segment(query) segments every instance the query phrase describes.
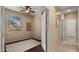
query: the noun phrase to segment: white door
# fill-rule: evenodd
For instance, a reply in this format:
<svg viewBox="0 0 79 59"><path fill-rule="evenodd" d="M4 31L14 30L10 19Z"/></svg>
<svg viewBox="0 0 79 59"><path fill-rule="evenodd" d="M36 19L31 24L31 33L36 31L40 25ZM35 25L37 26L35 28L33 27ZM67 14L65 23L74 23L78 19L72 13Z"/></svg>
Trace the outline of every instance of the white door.
<svg viewBox="0 0 79 59"><path fill-rule="evenodd" d="M41 28L42 26L41 31L41 44L45 52L46 50L46 12L44 12L41 17Z"/></svg>
<svg viewBox="0 0 79 59"><path fill-rule="evenodd" d="M76 20L67 20L66 23L66 41L68 39L69 41L69 39L73 41L76 40Z"/></svg>

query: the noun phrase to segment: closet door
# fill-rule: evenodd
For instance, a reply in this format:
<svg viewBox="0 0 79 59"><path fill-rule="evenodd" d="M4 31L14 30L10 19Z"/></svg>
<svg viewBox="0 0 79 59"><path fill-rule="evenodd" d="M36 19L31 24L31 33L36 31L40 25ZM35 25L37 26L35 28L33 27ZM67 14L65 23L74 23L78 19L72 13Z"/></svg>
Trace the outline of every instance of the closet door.
<svg viewBox="0 0 79 59"><path fill-rule="evenodd" d="M41 31L41 44L45 52L46 50L46 12L44 12L41 17L41 28L42 26Z"/></svg>

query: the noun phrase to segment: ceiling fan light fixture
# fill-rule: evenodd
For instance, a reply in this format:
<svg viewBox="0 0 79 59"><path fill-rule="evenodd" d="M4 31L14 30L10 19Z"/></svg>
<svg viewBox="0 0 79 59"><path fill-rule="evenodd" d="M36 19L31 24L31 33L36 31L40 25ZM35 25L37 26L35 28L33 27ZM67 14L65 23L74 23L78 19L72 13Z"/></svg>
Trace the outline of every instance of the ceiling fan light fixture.
<svg viewBox="0 0 79 59"><path fill-rule="evenodd" d="M27 10L25 12L29 13L31 11Z"/></svg>
<svg viewBox="0 0 79 59"><path fill-rule="evenodd" d="M31 12L31 8L28 8L24 11L28 13Z"/></svg>
<svg viewBox="0 0 79 59"><path fill-rule="evenodd" d="M26 9L29 11L31 11L31 8Z"/></svg>

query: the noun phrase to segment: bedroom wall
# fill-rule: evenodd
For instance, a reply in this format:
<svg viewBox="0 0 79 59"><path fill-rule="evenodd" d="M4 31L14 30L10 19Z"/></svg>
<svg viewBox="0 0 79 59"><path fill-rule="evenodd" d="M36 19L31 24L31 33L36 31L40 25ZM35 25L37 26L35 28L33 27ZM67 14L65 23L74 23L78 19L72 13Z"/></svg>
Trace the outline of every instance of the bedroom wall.
<svg viewBox="0 0 79 59"><path fill-rule="evenodd" d="M33 16L32 25L32 34L33 36L31 37L41 40L41 15L35 15L37 16Z"/></svg>
<svg viewBox="0 0 79 59"><path fill-rule="evenodd" d="M6 10L6 14L5 23L6 31L5 29L6 33L6 41L5 42L7 43L15 41L25 39L33 37L32 36L31 33L32 35L32 31L26 31L26 22L32 22L32 17L30 16L25 15L20 13L9 10ZM21 18L22 20L22 31L8 31L8 20L7 22L8 18L7 20L8 15L17 16Z"/></svg>

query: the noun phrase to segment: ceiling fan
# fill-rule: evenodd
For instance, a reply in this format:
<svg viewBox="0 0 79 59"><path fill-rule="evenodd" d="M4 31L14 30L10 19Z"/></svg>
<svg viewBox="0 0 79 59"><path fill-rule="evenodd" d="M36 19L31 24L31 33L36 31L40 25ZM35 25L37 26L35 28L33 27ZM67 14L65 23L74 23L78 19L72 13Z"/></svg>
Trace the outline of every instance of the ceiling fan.
<svg viewBox="0 0 79 59"><path fill-rule="evenodd" d="M25 8L23 8L19 11L24 12L28 13L26 14L35 13L35 11L29 6L25 6Z"/></svg>

